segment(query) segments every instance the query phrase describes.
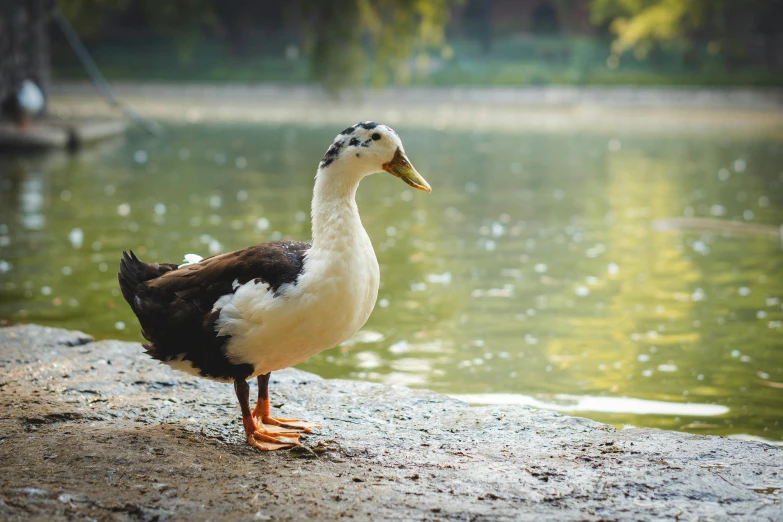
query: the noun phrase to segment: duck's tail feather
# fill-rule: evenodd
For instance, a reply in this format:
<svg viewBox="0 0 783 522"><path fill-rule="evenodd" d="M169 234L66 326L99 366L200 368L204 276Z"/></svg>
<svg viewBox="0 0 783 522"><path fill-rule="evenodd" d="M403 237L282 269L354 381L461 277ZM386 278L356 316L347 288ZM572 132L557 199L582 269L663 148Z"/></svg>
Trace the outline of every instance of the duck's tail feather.
<svg viewBox="0 0 783 522"><path fill-rule="evenodd" d="M171 264L152 264L143 262L131 251L127 252L123 251L123 256L120 263L120 270L118 274L118 278L121 291L124 298L135 312L139 313L136 297L138 286L145 282L156 278L168 272L177 268L177 265Z"/></svg>

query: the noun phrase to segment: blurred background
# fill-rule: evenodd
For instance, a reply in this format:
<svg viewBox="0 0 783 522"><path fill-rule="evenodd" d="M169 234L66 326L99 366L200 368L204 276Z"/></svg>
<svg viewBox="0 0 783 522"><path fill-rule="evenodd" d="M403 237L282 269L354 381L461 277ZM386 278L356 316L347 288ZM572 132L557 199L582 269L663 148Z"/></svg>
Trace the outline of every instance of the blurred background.
<svg viewBox="0 0 783 522"><path fill-rule="evenodd" d="M412 161L433 187L432 195L417 194L390 176L375 176L364 181L357 200L382 268L382 286L374 315L354 339L299 366L320 375L430 388L478 404L525 404L583 415L617 425L648 426L783 442L783 0L432 0L254 1L4 0L0 16L0 324L30 322L79 329L98 337L141 341L136 320L118 292L116 273L121 250L132 249L145 261L178 262L189 252L207 256L274 239L308 239L312 179L319 160L337 132L356 121L377 120L396 128Z"/></svg>
<svg viewBox="0 0 783 522"><path fill-rule="evenodd" d="M382 86L391 83L407 85L606 85L619 84L664 85L777 85L783 80L783 2L772 0L733 1L729 0L447 0L237 1L193 0L170 2L114 0L62 0L59 6L91 47L104 72L113 79L147 79L181 81L262 82L289 83L318 82L331 90L350 85ZM52 51L55 78L83 78L83 71L62 39L56 39Z"/></svg>

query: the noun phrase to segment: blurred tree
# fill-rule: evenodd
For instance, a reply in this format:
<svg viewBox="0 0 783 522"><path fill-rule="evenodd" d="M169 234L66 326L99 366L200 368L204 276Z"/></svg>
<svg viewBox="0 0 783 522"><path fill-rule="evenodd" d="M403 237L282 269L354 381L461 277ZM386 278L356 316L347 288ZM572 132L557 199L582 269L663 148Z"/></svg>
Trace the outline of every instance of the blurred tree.
<svg viewBox="0 0 783 522"><path fill-rule="evenodd" d="M557 11L553 5L545 3L541 3L532 11L531 30L536 33L548 34L557 33L559 30L560 23Z"/></svg>
<svg viewBox="0 0 783 522"><path fill-rule="evenodd" d="M780 21L783 17L783 0L593 0L591 7L591 21L596 24L608 24L609 30L617 36L612 44L610 60L616 63L620 55L632 49L637 59L644 59L653 49L671 42L685 43L687 52L705 44L711 54L721 53L729 65L746 60L748 51L746 40L759 33L764 33L769 20L778 20L775 32L780 33Z"/></svg>
<svg viewBox="0 0 783 522"><path fill-rule="evenodd" d="M205 33L215 28L216 22L212 0L179 0L175 1L145 0L137 0L136 4L152 30L161 35L170 39L174 44L179 60L186 63L191 61L197 45ZM243 3L237 2L238 7Z"/></svg>
<svg viewBox="0 0 783 522"><path fill-rule="evenodd" d="M128 6L128 0L58 0L57 5L62 13L71 23L81 36L89 38L98 35L101 29L104 17L108 14L125 10Z"/></svg>
<svg viewBox="0 0 783 522"><path fill-rule="evenodd" d="M488 54L491 52L494 41L494 28L491 17L493 5L493 0L468 0L463 13L464 23L468 36L475 39L479 42L483 53Z"/></svg>
<svg viewBox="0 0 783 522"><path fill-rule="evenodd" d="M263 22L261 18L285 11L289 29L298 34L298 28L302 27L301 37L310 58L311 75L333 94L343 87L362 83L369 79L377 87L390 82L405 83L418 70L426 70L430 65L430 51L444 52L444 30L452 5L462 0L303 0L287 2L272 0L255 3L246 0L227 2L215 0L185 0L171 1L145 0L58 0L59 8L83 36L89 38L100 34L104 19L111 16L119 16L139 22L172 41L181 61L190 61L200 39L210 32L222 31L237 55L246 54L246 37ZM369 69L372 78L365 77Z"/></svg>
<svg viewBox="0 0 783 522"><path fill-rule="evenodd" d="M57 5L63 14L74 26L81 36L89 38L99 35L106 17L136 9L145 24L156 33L168 38L173 42L177 55L183 63L192 60L195 48L204 33L215 26L215 16L211 0L183 0L163 2L156 0L140 0L131 3L127 0L58 0Z"/></svg>
<svg viewBox="0 0 783 522"><path fill-rule="evenodd" d="M450 6L459 0L346 0L340 3L329 0L313 0L304 3L307 45L312 61L311 68L313 76L333 94L345 86L362 83L367 64L371 63L372 85L380 87L392 80L397 83L406 83L415 71L425 71L429 66L429 49L444 49L444 30L450 11Z"/></svg>
<svg viewBox="0 0 783 522"><path fill-rule="evenodd" d="M346 86L360 83L367 64L368 58L362 46L362 35L365 29L360 23L361 18L358 7L362 0L350 0L342 2L322 1L306 2L304 13L306 17L305 44L306 51L310 58L310 74L316 79L333 95ZM347 9L345 4L350 4Z"/></svg>

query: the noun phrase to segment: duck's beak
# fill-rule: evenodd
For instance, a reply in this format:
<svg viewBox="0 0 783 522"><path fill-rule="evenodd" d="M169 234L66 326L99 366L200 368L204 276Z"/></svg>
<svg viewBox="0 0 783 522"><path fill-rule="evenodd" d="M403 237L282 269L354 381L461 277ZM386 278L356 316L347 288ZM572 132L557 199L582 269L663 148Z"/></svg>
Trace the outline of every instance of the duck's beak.
<svg viewBox="0 0 783 522"><path fill-rule="evenodd" d="M432 189L427 182L415 169L400 148L398 147L392 160L382 165L383 170L401 179L414 188L430 193Z"/></svg>

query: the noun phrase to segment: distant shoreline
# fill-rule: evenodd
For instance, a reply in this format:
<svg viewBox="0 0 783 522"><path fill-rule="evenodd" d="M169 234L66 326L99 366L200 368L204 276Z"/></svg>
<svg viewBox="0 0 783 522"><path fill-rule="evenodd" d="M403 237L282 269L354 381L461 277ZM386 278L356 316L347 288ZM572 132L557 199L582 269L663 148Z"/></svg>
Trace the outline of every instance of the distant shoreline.
<svg viewBox="0 0 783 522"><path fill-rule="evenodd" d="M118 97L146 116L164 121L256 123L289 123L309 125L338 125L372 118L393 125L481 131L592 132L619 134L626 132L684 132L689 134L734 133L783 137L783 89L756 88L624 87L572 87L558 86L510 88L458 87L420 87L346 91L338 100L331 99L321 88L309 85L166 83L117 82L112 85ZM107 117L118 113L103 102L90 83L56 83L51 90L50 106L52 114L59 117Z"/></svg>
<svg viewBox="0 0 783 522"><path fill-rule="evenodd" d="M783 88L741 87L597 86L552 86L488 87L465 86L443 87L399 87L376 90L365 88L345 91L343 98L359 95L366 102L395 99L401 102L437 102L499 104L556 107L582 105L647 107L730 108L745 110L783 109ZM112 87L118 95L130 96L145 95L168 97L249 97L274 95L289 98L330 99L321 87L305 84L268 84L184 82L133 82L121 81L112 83ZM95 90L89 82L55 82L50 91L55 95L73 95L94 94Z"/></svg>

